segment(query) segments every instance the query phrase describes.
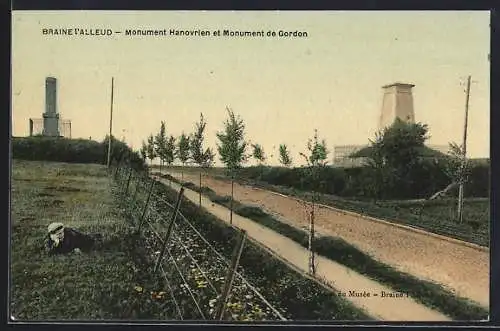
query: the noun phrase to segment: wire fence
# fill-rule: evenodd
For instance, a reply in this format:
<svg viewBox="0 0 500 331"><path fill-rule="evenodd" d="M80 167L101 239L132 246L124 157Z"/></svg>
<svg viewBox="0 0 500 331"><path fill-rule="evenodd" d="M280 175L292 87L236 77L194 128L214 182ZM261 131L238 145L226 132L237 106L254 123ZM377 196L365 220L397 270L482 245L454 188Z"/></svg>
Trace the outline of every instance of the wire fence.
<svg viewBox="0 0 500 331"><path fill-rule="evenodd" d="M176 203L166 200L156 188L160 185L144 173L136 172L129 167L117 162L111 170L121 192L122 197L134 221L134 225L140 231L152 261L155 262L154 271L159 273L165 281L166 293L169 297L174 315L181 320L215 320L238 321L286 320L279 308L274 307L245 277L243 268L239 264L239 259L245 246L246 232L238 230L239 238L233 250L232 259L229 260L210 243L189 219L179 211L184 189L179 192Z"/></svg>

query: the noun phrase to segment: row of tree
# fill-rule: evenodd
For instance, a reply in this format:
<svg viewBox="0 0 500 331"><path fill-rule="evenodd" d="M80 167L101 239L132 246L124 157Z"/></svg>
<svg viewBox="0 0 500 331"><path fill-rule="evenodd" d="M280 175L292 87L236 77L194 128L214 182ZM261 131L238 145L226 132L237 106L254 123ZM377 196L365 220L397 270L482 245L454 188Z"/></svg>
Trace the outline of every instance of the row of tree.
<svg viewBox="0 0 500 331"><path fill-rule="evenodd" d="M203 145L206 122L202 113L199 121L195 124L194 132L189 134L182 132L180 136L167 135L165 121L161 122L159 131L156 135L150 134L146 141L142 142L140 153L144 160L149 159L151 164L158 157L160 161L160 169L165 164L171 166L177 159L184 166L188 164L195 164L203 168L212 167L215 155L211 148L204 149ZM251 157L258 161L259 165L263 165L267 158L262 145L257 143L249 144L245 137L245 126L243 120L227 107L228 117L224 123L224 130L216 133L218 140L217 149L221 162L231 171L239 169ZM313 140L308 141L308 148L310 155L301 154L309 164L327 164L326 160L328 153L325 141L319 141L316 130ZM279 164L289 168L293 162L287 144L279 144ZM247 149L250 145L251 153L247 155Z"/></svg>
<svg viewBox="0 0 500 331"><path fill-rule="evenodd" d="M144 160L149 159L151 164L155 158L160 158L160 171L163 164L172 165L177 158L183 165L190 163L198 164L201 167L209 167L213 164L214 154L210 148L203 149L204 133L206 127L206 123L202 114L200 114L200 121L196 123L194 132L188 135L183 132L178 138L173 135L167 135L166 130L166 125L165 120L161 122L160 130L156 135L150 134L146 141L143 141L140 153Z"/></svg>

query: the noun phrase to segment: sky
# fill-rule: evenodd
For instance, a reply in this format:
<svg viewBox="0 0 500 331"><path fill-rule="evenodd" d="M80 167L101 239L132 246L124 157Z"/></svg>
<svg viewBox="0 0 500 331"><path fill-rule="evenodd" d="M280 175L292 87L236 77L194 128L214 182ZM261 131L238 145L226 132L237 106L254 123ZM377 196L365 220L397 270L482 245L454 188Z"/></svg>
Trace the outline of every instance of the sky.
<svg viewBox="0 0 500 331"><path fill-rule="evenodd" d="M113 134L137 150L150 133L158 133L161 121L165 121L167 134L191 133L202 112L207 122L205 146L216 150L216 133L222 130L229 106L244 121L246 140L262 145L271 165L278 164L278 145L284 143L288 144L295 166L303 163L299 153L306 151L307 142L317 128L320 139L325 139L331 160L335 145L367 144L376 132L382 104L383 86L397 81L414 84L413 93L416 121L429 125L429 144L446 145L452 141L461 143L463 138L466 76L472 76L469 110L467 151L469 157L489 157L490 127L490 84L488 55L490 50L490 13L486 11L369 11L259 11L251 12L219 11L12 11L12 135L25 136L29 134L28 118L42 118L45 102L45 79L48 75L58 79L57 107L61 117L72 121L72 136L102 140L109 130L111 80L114 76ZM211 36L126 36L127 29L210 30ZM119 31L110 35L48 35L43 30L63 28ZM213 36L213 30L275 31L277 36L251 37ZM308 37L278 37L280 31L306 31Z"/></svg>

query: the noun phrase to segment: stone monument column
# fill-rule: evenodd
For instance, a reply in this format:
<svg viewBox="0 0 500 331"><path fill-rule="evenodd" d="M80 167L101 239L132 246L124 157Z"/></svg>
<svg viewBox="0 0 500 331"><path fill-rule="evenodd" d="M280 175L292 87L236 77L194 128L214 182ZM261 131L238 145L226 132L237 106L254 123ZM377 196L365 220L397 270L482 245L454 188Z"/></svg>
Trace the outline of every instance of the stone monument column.
<svg viewBox="0 0 500 331"><path fill-rule="evenodd" d="M59 115L57 112L57 83L56 78L50 77L46 77L46 85L45 108L45 113L43 113L43 135L45 136L60 137L59 126Z"/></svg>
<svg viewBox="0 0 500 331"><path fill-rule="evenodd" d="M412 88L416 85L403 83L394 83L382 87L384 91L381 114L380 116L379 129L381 130L393 124L397 117L406 122L413 123L415 122Z"/></svg>

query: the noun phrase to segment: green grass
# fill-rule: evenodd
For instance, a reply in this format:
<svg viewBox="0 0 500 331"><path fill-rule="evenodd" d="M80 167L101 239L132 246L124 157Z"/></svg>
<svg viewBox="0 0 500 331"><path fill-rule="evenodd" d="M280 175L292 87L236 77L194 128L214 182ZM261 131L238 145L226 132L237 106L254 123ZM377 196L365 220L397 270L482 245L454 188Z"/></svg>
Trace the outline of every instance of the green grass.
<svg viewBox="0 0 500 331"><path fill-rule="evenodd" d="M362 274L394 289L406 291L415 299L425 305L441 312L456 320L481 320L488 318L488 311L467 299L458 297L438 284L419 279L411 275L396 270L390 266L376 260L340 238L328 236L322 236L315 239L314 244L315 251L321 255L346 266ZM304 231L282 222L274 218L257 207L246 206L237 201L233 201L233 211L241 216L246 217L277 232L286 236L307 248L308 244L308 234ZM230 207L230 197L221 197L208 187L202 187L202 192L209 197L212 202L220 204L226 207ZM192 183L184 183L184 186L199 192L198 187ZM174 179L166 174L165 178Z"/></svg>
<svg viewBox="0 0 500 331"><path fill-rule="evenodd" d="M140 284L146 289L160 287L157 279L147 274L145 256L127 222L123 209L113 192L115 188L107 177L105 167L98 165L13 160L12 179L11 262L11 277L10 310L16 320L85 320L155 318L166 318L160 303L149 301L135 290L134 286ZM43 241L47 226L51 221L58 221L86 233L102 233L103 242L90 253L47 256L43 249Z"/></svg>

